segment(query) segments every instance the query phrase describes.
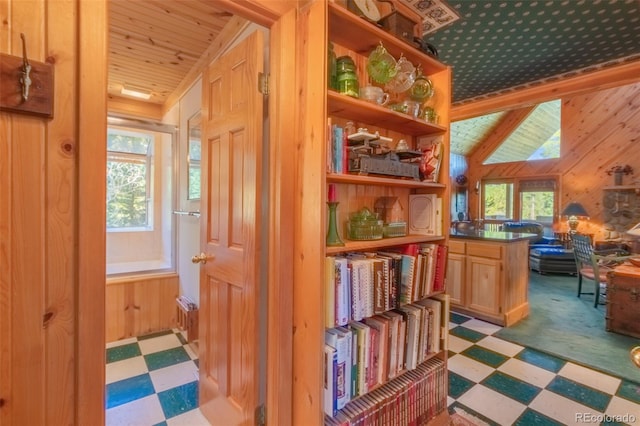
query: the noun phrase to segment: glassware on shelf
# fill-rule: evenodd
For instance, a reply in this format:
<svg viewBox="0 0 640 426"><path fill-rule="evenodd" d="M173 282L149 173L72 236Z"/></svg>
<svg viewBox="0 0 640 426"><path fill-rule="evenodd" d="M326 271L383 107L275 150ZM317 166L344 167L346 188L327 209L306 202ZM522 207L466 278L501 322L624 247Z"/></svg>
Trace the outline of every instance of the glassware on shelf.
<svg viewBox="0 0 640 426"><path fill-rule="evenodd" d="M359 86L355 63L351 57L347 55L336 58L337 68L337 89L340 93L357 98L359 97Z"/></svg>
<svg viewBox="0 0 640 426"><path fill-rule="evenodd" d="M383 238L383 221L380 219L378 214L370 211L367 207L364 207L360 210L350 214L349 220L347 223L347 232L349 240L377 240Z"/></svg>
<svg viewBox="0 0 640 426"><path fill-rule="evenodd" d="M398 71L397 63L394 57L388 53L381 42L370 54L367 61L367 71L370 77L376 82L382 84L388 83L390 81L395 77Z"/></svg>
<svg viewBox="0 0 640 426"><path fill-rule="evenodd" d="M334 49L333 43L330 42L328 52L328 85L330 89L337 90L337 58Z"/></svg>

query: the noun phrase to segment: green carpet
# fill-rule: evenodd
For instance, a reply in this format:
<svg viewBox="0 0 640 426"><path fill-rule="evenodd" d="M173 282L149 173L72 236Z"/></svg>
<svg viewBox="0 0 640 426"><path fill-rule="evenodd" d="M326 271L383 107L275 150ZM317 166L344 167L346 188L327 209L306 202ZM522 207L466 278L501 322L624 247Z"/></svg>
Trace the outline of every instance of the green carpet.
<svg viewBox="0 0 640 426"><path fill-rule="evenodd" d="M605 331L605 305L600 305L597 309L593 307L593 295L584 295L577 297L577 277L565 275L540 275L535 272L530 272L529 291L530 313L529 317L508 328L504 328L495 334L502 339L565 358L582 365L640 383L640 369L630 362L629 352L631 348L640 344L640 339ZM587 279L583 284L583 289L590 289L593 284Z"/></svg>

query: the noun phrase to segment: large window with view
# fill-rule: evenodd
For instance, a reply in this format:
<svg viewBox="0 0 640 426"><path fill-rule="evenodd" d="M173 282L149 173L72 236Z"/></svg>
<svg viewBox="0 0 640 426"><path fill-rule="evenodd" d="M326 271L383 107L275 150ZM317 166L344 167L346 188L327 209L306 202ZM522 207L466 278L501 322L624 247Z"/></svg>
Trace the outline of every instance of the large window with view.
<svg viewBox="0 0 640 426"><path fill-rule="evenodd" d="M107 134L107 177L106 206L107 256L106 263L108 275L116 275L174 270L174 246L175 242L173 210L174 200L174 131L161 125L130 123L126 120L110 119Z"/></svg>
<svg viewBox="0 0 640 426"><path fill-rule="evenodd" d="M483 218L486 220L511 220L514 216L513 183L505 181L496 181L492 182L483 182L482 194L483 206Z"/></svg>
<svg viewBox="0 0 640 426"><path fill-rule="evenodd" d="M149 205L152 181L150 177L153 143L153 135L146 133L132 132L113 128L108 131L107 144L107 204L106 213L108 230L126 229L131 230L138 228L147 229L152 226Z"/></svg>
<svg viewBox="0 0 640 426"><path fill-rule="evenodd" d="M557 185L556 178L531 178L521 179L517 178L498 180L486 180L482 182L482 207L483 219L490 222L499 223L506 221L532 221L540 223L550 228L553 223L557 208Z"/></svg>
<svg viewBox="0 0 640 426"><path fill-rule="evenodd" d="M525 221L533 221L538 222L544 225L550 225L553 223L555 208L555 181L546 179L544 180L528 180L519 182L520 204L520 220Z"/></svg>

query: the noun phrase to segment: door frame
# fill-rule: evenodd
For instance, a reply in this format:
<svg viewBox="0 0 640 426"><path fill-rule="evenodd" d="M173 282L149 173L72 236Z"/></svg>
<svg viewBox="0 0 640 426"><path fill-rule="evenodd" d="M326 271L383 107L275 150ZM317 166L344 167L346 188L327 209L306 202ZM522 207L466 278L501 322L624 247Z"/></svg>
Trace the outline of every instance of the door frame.
<svg viewBox="0 0 640 426"><path fill-rule="evenodd" d="M266 420L268 424L292 425L293 349L293 298L294 202L296 163L296 126L300 117L294 82L298 73L296 57L296 34L298 1L290 0L278 2L219 0L222 8L270 29L270 93L267 106L270 119L269 140L278 142L269 144L269 221L268 232L269 244L267 350ZM106 124L107 110L106 106L108 25L107 1L78 2L79 26L78 39L79 75L77 82L79 110L78 136L83 148L78 154L78 236L78 277L76 326L77 330L77 366L76 375L77 391L75 399L76 424L104 424L105 366L105 210Z"/></svg>

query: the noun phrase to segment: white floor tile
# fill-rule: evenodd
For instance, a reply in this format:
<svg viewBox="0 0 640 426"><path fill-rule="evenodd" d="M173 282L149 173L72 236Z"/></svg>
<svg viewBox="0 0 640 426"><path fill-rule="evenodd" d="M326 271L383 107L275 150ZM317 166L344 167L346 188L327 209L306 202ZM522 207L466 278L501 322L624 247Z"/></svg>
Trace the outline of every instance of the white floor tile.
<svg viewBox="0 0 640 426"><path fill-rule="evenodd" d="M128 378L137 376L148 372L148 369L144 359L141 355L123 360L109 363L106 366L106 373L105 382L108 384Z"/></svg>
<svg viewBox="0 0 640 426"><path fill-rule="evenodd" d="M477 345L496 352L507 356L512 357L516 355L524 349L524 347L498 338L493 336L488 336L477 342Z"/></svg>
<svg viewBox="0 0 640 426"><path fill-rule="evenodd" d="M512 425L522 413L527 406L506 396L492 390L481 385L476 385L460 397L457 401L466 406L501 425Z"/></svg>
<svg viewBox="0 0 640 426"><path fill-rule="evenodd" d="M495 370L487 365L460 354L457 354L448 359L448 369L453 372L472 381L477 383L481 381L493 372Z"/></svg>
<svg viewBox="0 0 640 426"><path fill-rule="evenodd" d="M611 401L605 412L609 416L621 417L613 420L619 423L624 423L632 425L635 424L640 424L640 405L614 395Z"/></svg>
<svg viewBox="0 0 640 426"><path fill-rule="evenodd" d="M455 402L456 400L449 396L447 396L447 406L449 406Z"/></svg>
<svg viewBox="0 0 640 426"><path fill-rule="evenodd" d="M480 320L476 319L471 320L461 324L462 326L484 334L491 335L500 330L503 327Z"/></svg>
<svg viewBox="0 0 640 426"><path fill-rule="evenodd" d="M106 346L107 349L115 347L133 343L137 342L137 338L133 337L131 338L123 339L107 343Z"/></svg>
<svg viewBox="0 0 640 426"><path fill-rule="evenodd" d="M595 389L611 394L615 394L621 382L620 379L570 362L569 362L557 373L559 375Z"/></svg>
<svg viewBox="0 0 640 426"><path fill-rule="evenodd" d="M555 374L547 370L514 358L511 358L501 365L499 366L497 370L516 378L544 389L554 378Z"/></svg>
<svg viewBox="0 0 640 426"><path fill-rule="evenodd" d="M183 345L182 344L175 334L170 334L161 336L148 339L139 340L139 344L141 352L144 355L178 347Z"/></svg>
<svg viewBox="0 0 640 426"><path fill-rule="evenodd" d="M468 348L473 345L473 342L458 337L453 335L449 335L449 350L458 353L462 352Z"/></svg>
<svg viewBox="0 0 640 426"><path fill-rule="evenodd" d="M147 426L156 424L166 420L157 396L155 394L106 410L105 426L122 426L126 425L137 426Z"/></svg>
<svg viewBox="0 0 640 426"><path fill-rule="evenodd" d="M530 408L542 414L566 425L575 425L589 423L594 423L586 421L588 417L598 415L598 412L588 407L549 391L543 390L529 405Z"/></svg>
<svg viewBox="0 0 640 426"><path fill-rule="evenodd" d="M199 409L195 409L180 415L167 420L168 426L209 426L210 424L204 416Z"/></svg>
<svg viewBox="0 0 640 426"><path fill-rule="evenodd" d="M149 373L156 392L160 392L198 380L198 375L197 368L194 362L190 361L186 361L178 364L173 365L152 371Z"/></svg>

